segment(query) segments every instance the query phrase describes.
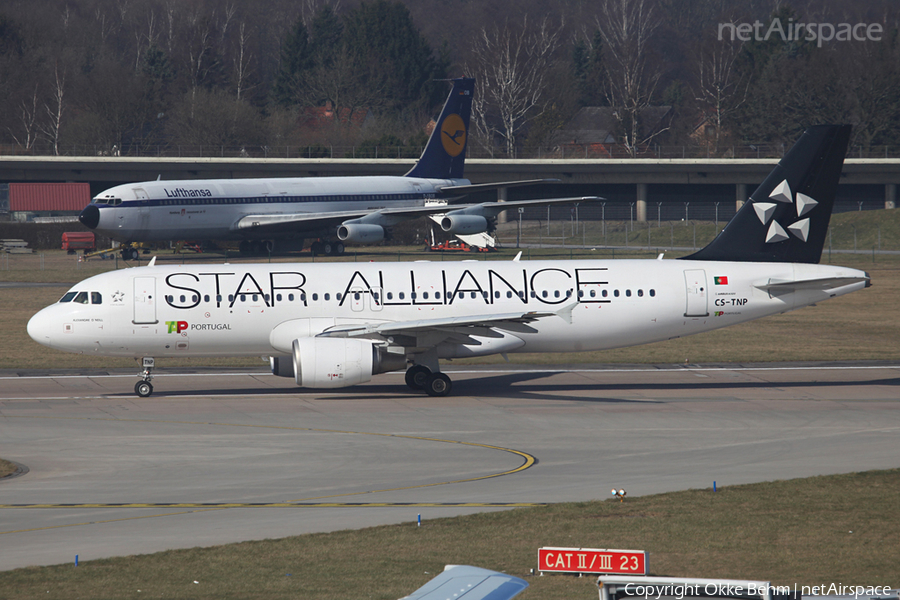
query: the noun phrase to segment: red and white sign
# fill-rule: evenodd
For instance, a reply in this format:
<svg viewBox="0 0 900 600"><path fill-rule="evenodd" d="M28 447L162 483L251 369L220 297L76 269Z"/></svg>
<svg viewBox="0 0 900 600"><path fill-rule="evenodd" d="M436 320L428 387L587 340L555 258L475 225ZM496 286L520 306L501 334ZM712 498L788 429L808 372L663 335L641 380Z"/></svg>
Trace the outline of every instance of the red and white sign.
<svg viewBox="0 0 900 600"><path fill-rule="evenodd" d="M645 551L579 548L566 548L544 547L538 550L539 571L546 572L647 575L647 557Z"/></svg>

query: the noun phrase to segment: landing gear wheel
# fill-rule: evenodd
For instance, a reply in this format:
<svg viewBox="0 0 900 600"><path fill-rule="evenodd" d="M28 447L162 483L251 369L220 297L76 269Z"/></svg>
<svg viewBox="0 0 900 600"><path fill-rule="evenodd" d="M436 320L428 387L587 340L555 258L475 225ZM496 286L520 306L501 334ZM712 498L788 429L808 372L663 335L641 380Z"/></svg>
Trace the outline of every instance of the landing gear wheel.
<svg viewBox="0 0 900 600"><path fill-rule="evenodd" d="M335 253L334 252L334 245L330 242L324 242L323 246L323 251L326 256L330 256Z"/></svg>
<svg viewBox="0 0 900 600"><path fill-rule="evenodd" d="M449 394L452 388L452 383L449 377L443 373L438 372L430 375L426 381L425 389L429 396L441 397L446 396Z"/></svg>
<svg viewBox="0 0 900 600"><path fill-rule="evenodd" d="M342 242L338 241L335 245L335 254L339 255L343 255L345 250L345 246Z"/></svg>
<svg viewBox="0 0 900 600"><path fill-rule="evenodd" d="M421 390L425 389L426 383L428 378L432 373L430 369L422 365L414 365L406 371L405 380L408 387L414 390Z"/></svg>
<svg viewBox="0 0 900 600"><path fill-rule="evenodd" d="M140 381L136 383L134 390L136 394L141 397L148 397L153 393L153 388L152 384L146 381Z"/></svg>

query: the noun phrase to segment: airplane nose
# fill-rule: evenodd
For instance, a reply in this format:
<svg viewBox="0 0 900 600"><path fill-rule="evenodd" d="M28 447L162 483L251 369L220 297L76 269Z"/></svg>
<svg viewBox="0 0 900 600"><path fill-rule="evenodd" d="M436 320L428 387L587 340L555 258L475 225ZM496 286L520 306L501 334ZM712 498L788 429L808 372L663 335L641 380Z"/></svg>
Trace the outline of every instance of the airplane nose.
<svg viewBox="0 0 900 600"><path fill-rule="evenodd" d="M95 204L90 204L79 213L78 219L82 224L91 229L95 229L99 225L100 215L99 209Z"/></svg>
<svg viewBox="0 0 900 600"><path fill-rule="evenodd" d="M35 342L48 347L52 347L51 343L51 327L50 320L44 311L40 311L31 318L27 325L27 333Z"/></svg>

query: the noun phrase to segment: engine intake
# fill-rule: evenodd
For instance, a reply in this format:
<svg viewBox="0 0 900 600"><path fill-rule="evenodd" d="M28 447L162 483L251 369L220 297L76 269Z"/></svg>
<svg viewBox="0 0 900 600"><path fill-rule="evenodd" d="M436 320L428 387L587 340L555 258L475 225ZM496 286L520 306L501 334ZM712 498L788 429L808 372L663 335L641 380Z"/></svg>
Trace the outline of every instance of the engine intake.
<svg viewBox="0 0 900 600"><path fill-rule="evenodd" d="M444 232L455 234L472 234L484 232L488 230L488 222L487 218L477 215L455 215L451 213L441 219L440 225Z"/></svg>
<svg viewBox="0 0 900 600"><path fill-rule="evenodd" d="M379 225L355 223L345 223L337 228L337 236L339 240L352 243L373 243L381 241L385 238L385 231L383 227Z"/></svg>

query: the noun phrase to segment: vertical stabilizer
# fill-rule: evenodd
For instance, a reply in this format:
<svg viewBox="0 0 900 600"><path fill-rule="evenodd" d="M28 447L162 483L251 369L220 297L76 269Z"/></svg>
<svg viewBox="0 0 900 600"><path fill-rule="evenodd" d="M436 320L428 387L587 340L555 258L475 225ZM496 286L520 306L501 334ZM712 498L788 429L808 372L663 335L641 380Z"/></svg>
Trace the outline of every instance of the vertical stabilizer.
<svg viewBox="0 0 900 600"><path fill-rule="evenodd" d="M771 172L750 198L712 242L701 250L684 258L688 260L814 263L819 262L826 237L835 197L850 136L850 125L823 125L809 128Z"/></svg>
<svg viewBox="0 0 900 600"><path fill-rule="evenodd" d="M405 176L409 177L443 179L463 179L463 173L475 80L471 78L452 79L453 87L424 150L417 163Z"/></svg>

